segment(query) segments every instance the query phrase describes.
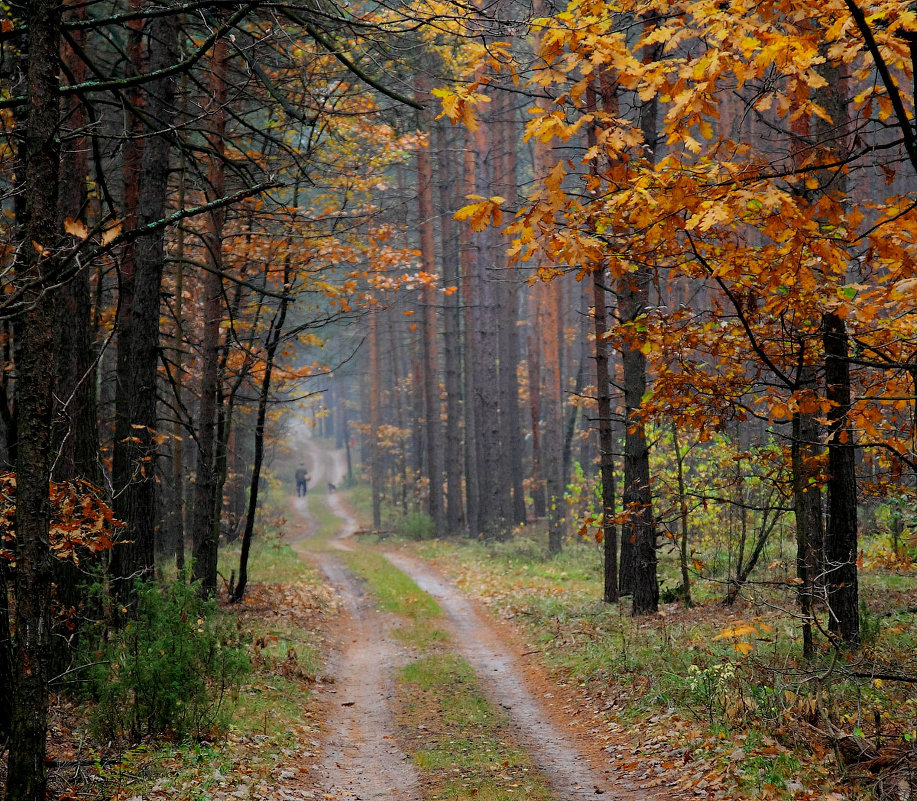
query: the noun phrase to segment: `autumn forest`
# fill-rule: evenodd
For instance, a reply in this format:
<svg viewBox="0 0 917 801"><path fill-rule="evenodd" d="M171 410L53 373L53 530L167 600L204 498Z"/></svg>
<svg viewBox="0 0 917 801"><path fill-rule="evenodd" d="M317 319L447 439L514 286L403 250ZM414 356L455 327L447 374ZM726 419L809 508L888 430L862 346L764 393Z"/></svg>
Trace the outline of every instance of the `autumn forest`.
<svg viewBox="0 0 917 801"><path fill-rule="evenodd" d="M7 801L98 799L589 799L905 799L917 792L917 136L917 11L902 2L849 0L409 0L13 0L0 6L0 777Z"/></svg>

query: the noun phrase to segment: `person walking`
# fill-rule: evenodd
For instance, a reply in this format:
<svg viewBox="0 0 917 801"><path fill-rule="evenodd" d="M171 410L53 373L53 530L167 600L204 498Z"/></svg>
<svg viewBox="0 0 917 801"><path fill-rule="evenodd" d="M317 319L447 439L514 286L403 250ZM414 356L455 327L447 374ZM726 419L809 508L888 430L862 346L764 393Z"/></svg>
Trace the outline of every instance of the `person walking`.
<svg viewBox="0 0 917 801"><path fill-rule="evenodd" d="M301 463L295 474L297 497L305 497L307 492L309 475L304 465Z"/></svg>

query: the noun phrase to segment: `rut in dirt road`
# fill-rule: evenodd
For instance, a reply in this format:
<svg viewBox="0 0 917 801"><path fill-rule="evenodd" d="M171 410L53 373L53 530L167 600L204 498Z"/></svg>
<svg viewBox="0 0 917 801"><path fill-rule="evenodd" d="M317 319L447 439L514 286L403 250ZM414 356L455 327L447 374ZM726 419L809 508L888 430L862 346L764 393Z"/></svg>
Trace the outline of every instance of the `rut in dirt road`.
<svg viewBox="0 0 917 801"><path fill-rule="evenodd" d="M402 661L399 649L386 634L381 613L376 612L351 572L332 554L321 554L318 559L321 568L329 582L337 588L343 598L350 621L344 628L350 637L327 669L335 681L328 705L332 709L320 772L325 794L341 801L383 799L394 801L420 801L416 776L407 756L397 745L392 735L392 671Z"/></svg>
<svg viewBox="0 0 917 801"><path fill-rule="evenodd" d="M401 554L387 553L387 557L399 569L411 577L420 588L434 597L446 613L453 632L457 650L474 669L492 700L506 711L518 734L520 743L530 752L538 768L544 772L558 801L577 801L596 798L632 801L647 798L635 787L610 771L599 773L589 764L586 758L549 719L541 703L534 697L520 677L522 669L509 649L487 623L481 619L472 605L452 583L437 575L421 562Z"/></svg>
<svg viewBox="0 0 917 801"><path fill-rule="evenodd" d="M334 554L308 552L308 534L292 545L296 550L317 564L342 601L344 618L338 623L339 644L326 669L334 684L322 692L329 716L326 725L327 735L318 772L323 796L337 801L420 801L416 775L407 755L401 750L393 736L392 707L394 670L405 661L401 648L388 635L385 615L377 611L356 577ZM321 492L325 482L340 483L345 466L340 454L323 451L308 438L303 444L311 464L312 485L308 493ZM349 549L341 540L357 529L356 522L341 505L336 495L330 494L323 499L341 522L334 544L342 550ZM314 526L303 498L294 500L298 511Z"/></svg>

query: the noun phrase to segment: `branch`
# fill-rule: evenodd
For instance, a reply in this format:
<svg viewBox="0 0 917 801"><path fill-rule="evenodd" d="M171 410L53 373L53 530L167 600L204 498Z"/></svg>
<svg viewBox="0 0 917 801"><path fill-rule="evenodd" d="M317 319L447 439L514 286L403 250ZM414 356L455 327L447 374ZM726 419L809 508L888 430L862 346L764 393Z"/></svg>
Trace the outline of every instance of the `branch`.
<svg viewBox="0 0 917 801"><path fill-rule="evenodd" d="M112 89L123 89L161 79L183 71L192 66L203 57L217 39L238 22L251 10L256 7L258 3L249 3L239 8L223 25L214 30L191 55L179 62L163 69L122 79L114 79L106 81L87 81L77 84L58 87L58 95L77 94L88 91L96 92ZM28 99L24 96L17 96L0 101L0 109L12 108L25 104Z"/></svg>
<svg viewBox="0 0 917 801"><path fill-rule="evenodd" d="M917 144L914 137L914 131L908 118L899 90L892 77L887 64L882 55L864 14L854 0L844 0L846 5L872 56L878 72L885 87L899 123L899 128L902 133L906 150L913 167L917 170Z"/></svg>
<svg viewBox="0 0 917 801"><path fill-rule="evenodd" d="M379 81L368 74L341 52L315 27L290 9L284 8L283 13L306 30L309 35L362 81L392 99L419 110L423 110L424 106L415 100L386 87Z"/></svg>
<svg viewBox="0 0 917 801"><path fill-rule="evenodd" d="M711 265L699 252L690 232L686 230L686 234L694 254L698 261L717 283L725 293L736 310L738 318L748 338L752 348L770 370L789 388L795 388L795 382L774 364L761 347L745 316L741 311L741 307L731 290L720 277L716 275Z"/></svg>

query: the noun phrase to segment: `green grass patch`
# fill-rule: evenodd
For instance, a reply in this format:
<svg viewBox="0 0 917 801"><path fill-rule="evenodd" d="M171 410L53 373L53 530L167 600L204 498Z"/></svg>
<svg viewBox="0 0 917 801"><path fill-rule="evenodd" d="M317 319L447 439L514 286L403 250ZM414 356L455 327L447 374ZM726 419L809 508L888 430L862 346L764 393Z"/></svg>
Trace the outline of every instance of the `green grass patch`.
<svg viewBox="0 0 917 801"><path fill-rule="evenodd" d="M596 715L606 715L623 731L640 732L644 741L685 742L695 757L726 768L710 779L735 797L790 797L798 786L840 786L841 774L831 763L831 744L818 740L802 721L816 724L827 713L837 730L875 736L874 715L882 715L883 737L904 738L904 721L917 717L917 689L905 684L851 678L844 665L857 663L855 656L840 659L826 644L813 664L802 663L800 623L780 608L793 605L789 589L755 587L760 605L741 603L732 608L721 605L722 588L693 594L708 600L690 610L671 604L657 617L632 619L628 599L616 606L601 603L601 554L589 543L568 543L561 555L552 559L541 541L523 535L506 542L433 541L413 544L414 551L448 568L463 589L521 627L528 645L553 674L579 689ZM868 604L862 611L864 636L868 634L868 657L883 665L915 665L912 654L917 646L917 617L904 611L895 615L873 601L872 587L897 590L902 582L878 571L861 573ZM746 755L739 761L730 756L747 743ZM756 742L748 734L756 730L767 734ZM897 606L906 608L913 603L905 594ZM733 646L739 640L751 649L750 654ZM723 633L732 630L745 632L736 638ZM645 756L661 756L650 748Z"/></svg>
<svg viewBox="0 0 917 801"><path fill-rule="evenodd" d="M435 625L435 620L418 619L413 621L408 625L396 627L393 631L394 636L407 646L412 647L421 652L429 650L440 644L448 642L450 634Z"/></svg>
<svg viewBox="0 0 917 801"><path fill-rule="evenodd" d="M381 554L366 550L341 553L348 567L365 581L370 591L377 600L380 609L416 620L435 618L441 616L441 610L437 602L428 594L422 591L411 578L396 568Z"/></svg>
<svg viewBox="0 0 917 801"><path fill-rule="evenodd" d="M275 537L254 540L249 566L252 583L244 605L225 608L216 613L233 629L249 656L252 668L246 680L232 691L232 712L225 734L187 743L152 742L127 752L115 767L102 766L98 771L107 797L169 797L181 801L201 801L216 797L247 797L249 786L274 784L273 770L294 751L313 748L309 743L318 738L317 710L312 707L313 679L322 673L323 649L313 618L326 596L317 572L303 561L292 548ZM221 571L226 575L238 565L238 543L221 550Z"/></svg>
<svg viewBox="0 0 917 801"><path fill-rule="evenodd" d="M247 568L249 581L270 584L291 583L299 581L316 581L317 573L300 558L293 548L275 536L255 536L251 545ZM221 575L229 577L233 571L238 576L241 543L237 541L220 549L218 569Z"/></svg>
<svg viewBox="0 0 917 801"><path fill-rule="evenodd" d="M434 651L402 668L399 675L400 712L398 722L407 748L421 772L421 782L425 798L486 799L493 801L509 801L515 799L547 800L550 796L544 777L535 768L528 754L515 744L504 716L496 711L480 690L473 669L453 652Z"/></svg>

